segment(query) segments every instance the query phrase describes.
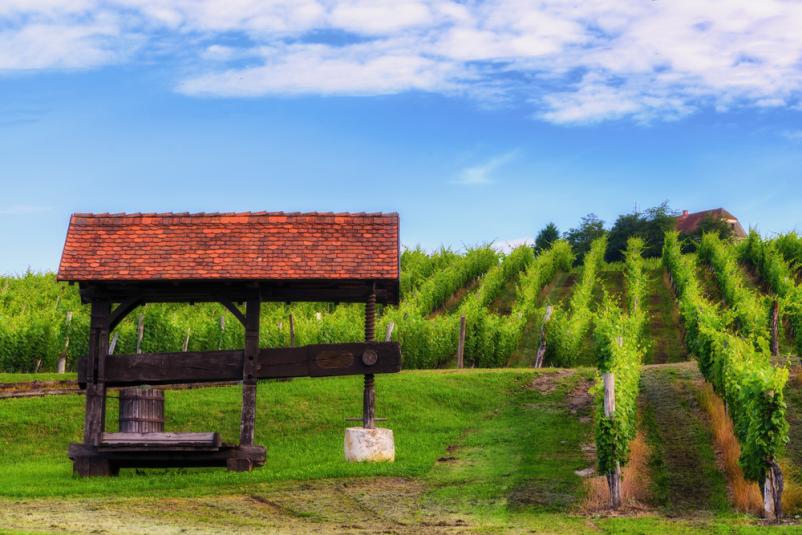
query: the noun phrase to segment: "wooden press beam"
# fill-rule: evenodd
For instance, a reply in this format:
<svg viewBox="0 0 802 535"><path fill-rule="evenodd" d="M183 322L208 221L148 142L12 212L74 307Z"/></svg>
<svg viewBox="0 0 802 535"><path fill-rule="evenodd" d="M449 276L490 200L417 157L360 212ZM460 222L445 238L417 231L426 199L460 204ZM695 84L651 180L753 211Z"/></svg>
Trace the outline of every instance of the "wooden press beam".
<svg viewBox="0 0 802 535"><path fill-rule="evenodd" d="M400 372L401 366L401 354L398 342L374 342L366 343L322 344L284 348L261 348L256 357L255 377L259 379L312 376L317 377ZM243 350L225 350L223 351L152 353L107 356L106 361L106 385L110 387L133 386L143 384L155 385L231 381L243 380ZM82 387L88 385L89 357L78 360L78 377ZM375 352L375 363L371 365L365 364L365 353L369 351Z"/></svg>

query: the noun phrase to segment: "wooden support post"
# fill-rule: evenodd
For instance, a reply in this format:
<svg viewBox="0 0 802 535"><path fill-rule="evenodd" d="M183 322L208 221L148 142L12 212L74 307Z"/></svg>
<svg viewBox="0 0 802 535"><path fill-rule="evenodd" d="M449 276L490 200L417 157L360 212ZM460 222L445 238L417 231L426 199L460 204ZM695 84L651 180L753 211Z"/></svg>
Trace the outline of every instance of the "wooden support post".
<svg viewBox="0 0 802 535"><path fill-rule="evenodd" d="M763 486L764 510L764 514L767 519L773 517L776 522L780 523L783 517L782 502L782 495L784 488L784 480L782 472L778 464L774 460L770 460Z"/></svg>
<svg viewBox="0 0 802 535"><path fill-rule="evenodd" d="M256 392L256 367L259 350L260 302L259 296L255 296L247 300L246 309L245 344L243 355L243 390L241 422L240 445L245 446L252 446L254 437Z"/></svg>
<svg viewBox="0 0 802 535"><path fill-rule="evenodd" d="M460 316L459 330L459 334L457 352L457 368L461 370L464 366L464 352L466 329L466 319L464 315Z"/></svg>
<svg viewBox="0 0 802 535"><path fill-rule="evenodd" d="M191 327L188 327L182 347L182 352L187 352L189 344L191 332Z"/></svg>
<svg viewBox="0 0 802 535"><path fill-rule="evenodd" d="M615 418L615 378L613 372L606 372L602 374L604 390L604 398L603 402L604 416L612 420ZM610 496L610 504L613 509L619 508L621 504L621 489L620 487L621 475L620 465L617 461L614 469L606 474ZM619 345L623 342L619 336Z"/></svg>
<svg viewBox="0 0 802 535"><path fill-rule="evenodd" d="M110 301L92 301L90 331L88 367L86 371L86 407L84 433L84 444L89 445L97 445L105 426L105 407L106 397L105 374L105 363L108 352L108 342L109 334L108 325L111 306Z"/></svg>
<svg viewBox="0 0 802 535"><path fill-rule="evenodd" d="M771 327L771 350L772 356L779 356L779 301L775 299L772 306Z"/></svg>
<svg viewBox="0 0 802 535"><path fill-rule="evenodd" d="M289 320L290 342L290 347L295 347L295 336L294 319L293 314L289 314Z"/></svg>
<svg viewBox="0 0 802 535"><path fill-rule="evenodd" d="M553 312L553 306L548 305L544 316L540 334L540 344L535 358L534 365L535 368L541 368L543 364L544 359L547 348L546 329L547 322L549 322Z"/></svg>
<svg viewBox="0 0 802 535"><path fill-rule="evenodd" d="M375 428L375 386L373 374L364 374L363 402L363 427L369 429ZM376 293L374 287L368 297L365 307L365 342L371 342L375 341L375 325Z"/></svg>

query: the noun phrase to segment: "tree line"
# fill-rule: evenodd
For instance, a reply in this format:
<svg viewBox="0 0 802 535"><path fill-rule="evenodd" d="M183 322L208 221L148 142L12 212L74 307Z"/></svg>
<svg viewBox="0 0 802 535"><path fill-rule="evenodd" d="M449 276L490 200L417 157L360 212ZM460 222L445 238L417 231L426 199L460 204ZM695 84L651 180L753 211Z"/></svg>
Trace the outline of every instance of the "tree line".
<svg viewBox="0 0 802 535"><path fill-rule="evenodd" d="M575 255L577 265L582 263L585 255L590 251L592 242L602 237L607 237L605 260L609 262L623 261L627 244L630 238L636 237L644 240L643 257L648 258L660 257L663 249L665 233L676 229L679 212L672 209L667 200L657 206L643 210L636 210L618 216L610 228L606 227L605 222L594 213L590 213L581 218L579 225L562 233L552 221L537 233L534 246L536 252L548 249L556 240L563 238L570 244ZM693 252L700 246L703 234L716 232L723 241L732 238L732 228L724 221L708 214L691 234L684 234L680 236L683 252Z"/></svg>

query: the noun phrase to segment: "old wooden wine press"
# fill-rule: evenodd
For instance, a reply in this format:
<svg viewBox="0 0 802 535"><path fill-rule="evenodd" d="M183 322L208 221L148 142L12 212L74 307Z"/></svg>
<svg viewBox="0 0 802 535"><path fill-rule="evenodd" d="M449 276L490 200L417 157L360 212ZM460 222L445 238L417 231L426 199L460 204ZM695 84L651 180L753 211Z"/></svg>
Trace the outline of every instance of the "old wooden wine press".
<svg viewBox="0 0 802 535"><path fill-rule="evenodd" d="M86 393L84 442L68 447L76 475L115 475L122 467L226 466L229 470L246 471L265 463L265 447L254 444L257 379L364 374L363 427L374 428L375 412L374 374L400 371L401 355L397 342L375 342L375 303L397 304L399 299L399 243L398 214L261 213L203 214L75 214L71 218L57 279L79 284L82 301L92 305L88 355L79 361L78 378ZM107 388L242 380L242 401L239 445L221 443L218 433L105 432ZM134 308L153 302L221 302L244 326L244 350L109 355L109 334ZM365 302L365 342L282 348L259 348L260 304L265 301Z"/></svg>

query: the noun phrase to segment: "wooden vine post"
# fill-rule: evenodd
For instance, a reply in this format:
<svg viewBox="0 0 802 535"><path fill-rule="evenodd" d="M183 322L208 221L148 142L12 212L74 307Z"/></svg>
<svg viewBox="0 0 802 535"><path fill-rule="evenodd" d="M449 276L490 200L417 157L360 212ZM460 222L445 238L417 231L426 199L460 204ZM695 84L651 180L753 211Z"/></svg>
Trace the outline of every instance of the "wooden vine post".
<svg viewBox="0 0 802 535"><path fill-rule="evenodd" d="M779 356L779 301L775 299L772 306L771 325L771 350L772 356Z"/></svg>
<svg viewBox="0 0 802 535"><path fill-rule="evenodd" d="M553 306L548 305L544 316L540 334L540 344L535 358L534 365L535 368L541 368L543 364L544 359L547 348L546 331L546 324L549 322L553 312Z"/></svg>
<svg viewBox="0 0 802 535"><path fill-rule="evenodd" d="M783 519L782 500L782 495L784 488L784 478L780 466L773 460L769 461L763 485L764 513L766 518L774 517L775 521L779 523Z"/></svg>
<svg viewBox="0 0 802 535"><path fill-rule="evenodd" d="M139 313L138 319L137 334L136 351L137 355L142 353L141 345L143 340L144 334L144 315Z"/></svg>
<svg viewBox="0 0 802 535"><path fill-rule="evenodd" d="M61 354L57 362L57 373L62 374L66 373L66 365L67 355L70 343L69 328L71 324L73 316L73 312L69 310L66 314L66 320L65 329L67 333L65 337L64 346Z"/></svg>
<svg viewBox="0 0 802 535"><path fill-rule="evenodd" d="M604 416L614 421L615 413L615 380L614 373L610 372L604 372L602 376L604 388ZM607 473L606 476L610 493L610 506L614 509L620 508L621 502L621 491L620 486L621 476L620 463L616 461L615 468Z"/></svg>
<svg viewBox="0 0 802 535"><path fill-rule="evenodd" d="M459 334L457 352L457 368L460 369L464 368L464 350L465 346L466 326L466 318L464 314L460 316L459 330Z"/></svg>

